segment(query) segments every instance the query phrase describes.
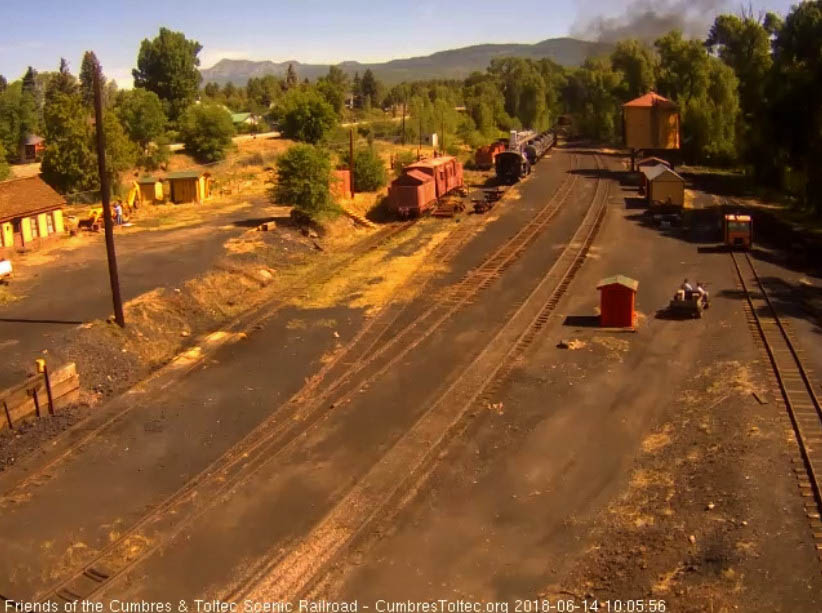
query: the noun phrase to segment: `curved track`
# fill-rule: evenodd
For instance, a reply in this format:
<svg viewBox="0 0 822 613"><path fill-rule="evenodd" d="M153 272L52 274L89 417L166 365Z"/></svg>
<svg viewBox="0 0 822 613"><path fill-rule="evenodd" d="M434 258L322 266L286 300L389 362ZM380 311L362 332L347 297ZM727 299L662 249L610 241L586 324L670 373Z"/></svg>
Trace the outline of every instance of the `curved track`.
<svg viewBox="0 0 822 613"><path fill-rule="evenodd" d="M606 210L608 189L605 180L599 178L586 215L570 242L555 263L524 302L480 354L445 392L343 498L308 535L287 551L277 549L266 556L220 599L229 601L248 598L263 601L302 597L321 581L330 568L344 556L354 542L394 515L414 494L428 477L450 442L467 424L469 414L488 391L506 377L515 363L543 327L584 260L602 222Z"/></svg>
<svg viewBox="0 0 822 613"><path fill-rule="evenodd" d="M300 391L243 439L175 493L140 519L120 537L58 583L36 595L36 599L71 601L93 597L149 555L165 546L182 530L244 482L306 432L332 408L344 401L364 385L383 374L463 307L480 291L484 289L520 256L558 212L575 187L578 177L570 174L537 215L457 284L445 288L424 311L397 333L386 338L403 309L387 308L370 321L349 344L347 349L322 368ZM471 235L460 227L438 247L433 256L446 261L454 255ZM416 222L410 221L395 227L391 237ZM371 251L389 238L383 235L378 242L367 248Z"/></svg>

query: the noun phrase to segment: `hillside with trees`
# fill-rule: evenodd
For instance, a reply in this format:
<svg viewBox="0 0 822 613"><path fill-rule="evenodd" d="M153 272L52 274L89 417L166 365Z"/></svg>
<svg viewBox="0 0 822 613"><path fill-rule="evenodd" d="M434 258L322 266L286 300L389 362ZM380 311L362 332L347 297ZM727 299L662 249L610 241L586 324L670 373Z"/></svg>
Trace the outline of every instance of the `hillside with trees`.
<svg viewBox="0 0 822 613"><path fill-rule="evenodd" d="M587 52L600 51L595 57L579 55L580 65L566 65L546 57L549 41L530 46L478 46L415 59L418 65L467 66L460 58L485 63L462 78L409 79L391 83L379 68L347 63L312 74L295 61L287 64L279 75L254 75L241 84L201 81L199 54L203 46L181 33L162 28L153 39L144 39L137 51L133 89L119 92L111 81L105 85L106 130L114 172L134 164L147 170L159 168L168 158L168 140L183 139L189 152L202 162L222 159L231 145L232 113L250 113L255 121L239 126L244 131L278 127L288 138L329 149L345 147L347 138L336 126L343 121L367 121L357 130L370 141L377 138L404 144L417 142L421 134L438 132L445 149L455 152L458 145L479 146L521 127L543 130L553 126L561 114L571 114L580 137L618 145L621 140L621 104L652 89L680 105L683 160L696 164L742 168L759 184L786 191L798 205L822 212L822 84L822 69L818 41L822 39L822 0L797 4L784 18L771 13L758 18L749 13L719 15L703 39L687 38L674 29L650 43L628 39L606 47L586 46ZM78 79L63 59L55 72L39 73L30 67L17 81L0 78L0 141L7 163L16 162L26 136L38 133L47 139L42 175L61 192L93 190L96 186L90 99L90 75L101 67L92 53L84 55ZM405 66L413 60L395 60L384 65Z"/></svg>

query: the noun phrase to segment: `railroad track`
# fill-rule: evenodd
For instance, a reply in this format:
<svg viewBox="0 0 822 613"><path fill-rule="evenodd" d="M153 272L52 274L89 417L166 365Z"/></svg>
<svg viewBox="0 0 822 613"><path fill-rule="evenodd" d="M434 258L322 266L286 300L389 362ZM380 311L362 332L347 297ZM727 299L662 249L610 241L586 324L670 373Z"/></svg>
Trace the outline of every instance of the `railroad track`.
<svg viewBox="0 0 822 613"><path fill-rule="evenodd" d="M343 498L306 537L285 552L278 546L256 563L244 578L219 597L223 600L230 601L247 598L263 601L302 597L316 585L358 539L364 538L396 513L419 489L431 473L450 442L467 426L469 414L499 380L509 375L509 369L521 356L547 322L574 275L583 262L602 222L607 206L607 184L598 178L595 192L586 216L569 244L535 289L458 380L453 383L401 438Z"/></svg>
<svg viewBox="0 0 822 613"><path fill-rule="evenodd" d="M781 319L762 280L757 272L751 257L746 253L742 258L732 252L731 256L746 299L747 313L752 330L758 334L771 366L779 395L785 406L798 443L800 460L794 469L805 504L806 514L810 521L817 551L822 553L822 522L819 517L822 512L822 408L811 377L802 361L801 350L797 347L787 326Z"/></svg>
<svg viewBox="0 0 822 613"><path fill-rule="evenodd" d="M174 494L143 517L116 541L107 546L65 579L36 595L35 600L57 600L68 601L90 598L104 589L147 556L161 548L206 511L252 475L273 455L278 455L333 407L345 401L364 384L380 376L469 301L475 293L483 289L518 257L552 218L573 190L578 177L572 176L562 184L555 195L536 216L479 267L483 274L470 274L457 284L459 300L448 290L448 302L437 301L401 332L380 346L380 341L402 312L386 308L349 343L349 349L329 363L286 404L292 409L285 417L278 411ZM472 234L460 229L451 234L435 251L435 256L446 260L454 255ZM388 236L384 234L363 248L363 252L372 250L414 224L413 220L394 227ZM391 348L400 350L364 381L352 379L368 366L385 360L387 352ZM345 358L349 359L340 376L326 384L327 375L340 365ZM406 342L414 335L416 341Z"/></svg>
<svg viewBox="0 0 822 613"><path fill-rule="evenodd" d="M414 219L395 224L383 231L375 234L355 246L350 254L335 266L325 269L322 274L289 289L285 298L281 295L275 300L256 308L252 313L241 316L225 329L231 334L225 335L227 343L230 335L240 332L249 332L261 326L276 310L290 299L306 291L311 285L328 281L355 260L372 252L418 223L419 219ZM135 407L135 402L130 402L122 409L101 422L90 426L82 422L59 437L64 438L72 431L88 430L68 447L64 452L31 472L21 481L0 494L0 508L24 493L27 488L40 485L50 479L55 468L83 449L102 433L116 424ZM165 372L162 368L137 385L144 388L160 377ZM212 352L225 343L215 343L209 348ZM196 360L187 370L191 370L201 362ZM52 442L58 445L59 438ZM168 385L164 385L159 388L164 389Z"/></svg>

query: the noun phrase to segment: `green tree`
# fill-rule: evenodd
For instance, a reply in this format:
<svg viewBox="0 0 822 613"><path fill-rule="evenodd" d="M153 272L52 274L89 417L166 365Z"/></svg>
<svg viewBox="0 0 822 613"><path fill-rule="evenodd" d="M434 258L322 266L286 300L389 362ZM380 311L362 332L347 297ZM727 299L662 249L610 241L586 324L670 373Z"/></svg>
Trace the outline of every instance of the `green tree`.
<svg viewBox="0 0 822 613"><path fill-rule="evenodd" d="M285 85L288 90L292 89L298 85L298 77L295 69L293 64L289 64L286 72Z"/></svg>
<svg viewBox="0 0 822 613"><path fill-rule="evenodd" d="M19 109L19 137L22 141L28 134L40 134L43 132L42 103L41 96L38 88L37 81L38 74L30 65L22 81ZM19 148L22 142L15 143L15 149Z"/></svg>
<svg viewBox="0 0 822 613"><path fill-rule="evenodd" d="M160 28L159 35L152 40L144 39L141 44L137 60L137 68L132 71L135 87L142 87L157 94L164 104L166 115L175 122L181 115L196 99L201 78L198 68L200 61L198 55L202 48L198 42L187 39L182 32L174 32L166 28Z"/></svg>
<svg viewBox="0 0 822 613"><path fill-rule="evenodd" d="M7 159L7 152L0 141L0 181L5 180L10 177L11 173Z"/></svg>
<svg viewBox="0 0 822 613"><path fill-rule="evenodd" d="M715 58L710 58L708 65L708 83L705 92L687 101L682 109L682 148L686 159L709 164L726 165L734 161L737 155L737 136L739 109L738 82L732 69Z"/></svg>
<svg viewBox="0 0 822 613"><path fill-rule="evenodd" d="M0 95L0 142L3 146L5 151L5 158L9 161L16 160L22 138L21 133L21 120L22 83L18 80L7 87Z"/></svg>
<svg viewBox="0 0 822 613"><path fill-rule="evenodd" d="M386 185L387 181L387 171L384 163L374 147L365 147L356 151L354 158L353 179L355 192L369 192L376 191Z"/></svg>
<svg viewBox="0 0 822 613"><path fill-rule="evenodd" d="M277 180L269 195L274 202L292 206L311 219L318 220L338 210L331 196L330 187L332 178L330 156L326 151L312 145L300 144L291 147L277 159L276 168Z"/></svg>
<svg viewBox="0 0 822 613"><path fill-rule="evenodd" d="M214 82L210 82L205 85L203 90L204 94L210 98L213 99L217 98L220 94L220 87L218 83Z"/></svg>
<svg viewBox="0 0 822 613"><path fill-rule="evenodd" d="M618 42L610 58L613 69L621 75L621 82L615 94L623 102L633 99L655 89L655 76L658 66L658 61L652 50L638 40L631 39Z"/></svg>
<svg viewBox="0 0 822 613"><path fill-rule="evenodd" d="M278 78L272 75L266 75L260 78L252 78L248 80L246 88L246 93L249 105L249 110L258 114L262 114L269 110L273 103L281 96L283 89L283 84Z"/></svg>
<svg viewBox="0 0 822 613"><path fill-rule="evenodd" d="M621 75L611 68L609 61L602 59L588 59L581 68L571 74L566 85L564 96L569 109L573 109L577 128L581 135L598 140L610 140L616 137L619 118L619 103L615 93L621 81Z"/></svg>
<svg viewBox="0 0 822 613"><path fill-rule="evenodd" d="M166 119L161 101L155 93L141 88L135 88L121 92L118 96L115 110L129 138L143 149L147 148L151 142L155 140L163 134L166 124Z"/></svg>
<svg viewBox="0 0 822 613"><path fill-rule="evenodd" d="M6 90L8 86L8 82L6 78L2 75L0 75L0 94L4 93Z"/></svg>
<svg viewBox="0 0 822 613"><path fill-rule="evenodd" d="M112 112L105 112L103 121L106 151L106 168L109 178L109 185L111 190L118 191L121 174L134 166L138 155L138 148L129 138L116 114Z"/></svg>
<svg viewBox="0 0 822 613"><path fill-rule="evenodd" d="M775 144L793 169L798 170L804 177L804 192L801 199L818 214L822 214L822 54L819 49L822 38L822 0L813 0L794 5L774 39L774 68L768 90L771 104L770 117L772 124L779 127L773 131Z"/></svg>
<svg viewBox="0 0 822 613"><path fill-rule="evenodd" d="M211 162L224 159L228 149L232 144L232 137L234 133L234 126L230 115L223 107L213 104L194 104L188 108L179 120L179 129L181 138L187 151L201 162Z"/></svg>
<svg viewBox="0 0 822 613"><path fill-rule="evenodd" d="M88 115L79 94L66 92L57 88L48 94L44 110L45 137L48 144L42 160L41 171L44 180L61 193L67 193L95 189L99 184L96 169L96 157L92 148L93 132L88 120Z"/></svg>
<svg viewBox="0 0 822 613"><path fill-rule="evenodd" d="M546 92L545 83L535 63L524 58L511 58L496 58L492 60L488 72L497 79L505 99L505 110L508 115L519 120L521 126L537 130L547 129L550 119L546 102Z"/></svg>
<svg viewBox="0 0 822 613"><path fill-rule="evenodd" d="M658 89L661 94L687 105L691 99L703 95L708 86L709 78L709 64L707 51L702 43L697 40L688 40L683 37L681 32L675 30L656 40L655 45L660 57L660 71L658 79Z"/></svg>
<svg viewBox="0 0 822 613"><path fill-rule="evenodd" d="M294 88L288 91L280 102L277 113L280 119L280 128L283 134L288 138L315 144L324 139L327 134L337 123L337 116L331 105L318 93L311 89Z"/></svg>
<svg viewBox="0 0 822 613"><path fill-rule="evenodd" d="M687 40L677 31L672 31L654 42L660 57L658 85L661 93L673 99L680 105L683 151L688 161L728 164L735 158L738 152L739 86L734 71L718 59L709 55L704 44L696 40Z"/></svg>
<svg viewBox="0 0 822 613"><path fill-rule="evenodd" d="M363 108L371 108L378 105L382 86L380 82L375 77L371 69L367 69L362 78L360 85L360 94L362 98L362 104Z"/></svg>
<svg viewBox="0 0 822 613"><path fill-rule="evenodd" d="M94 101L94 74L97 73L102 76L102 71L101 66L95 54L91 51L86 51L83 56L80 73L80 87L81 97L84 105L93 109ZM105 86L104 79L101 83L101 89Z"/></svg>
<svg viewBox="0 0 822 613"><path fill-rule="evenodd" d="M746 114L753 114L760 110L763 100L765 83L772 66L770 34L762 23L751 16L740 16L724 14L717 16L705 42L706 47L734 70L739 82L740 105ZM772 23L776 16L770 16L767 20Z"/></svg>

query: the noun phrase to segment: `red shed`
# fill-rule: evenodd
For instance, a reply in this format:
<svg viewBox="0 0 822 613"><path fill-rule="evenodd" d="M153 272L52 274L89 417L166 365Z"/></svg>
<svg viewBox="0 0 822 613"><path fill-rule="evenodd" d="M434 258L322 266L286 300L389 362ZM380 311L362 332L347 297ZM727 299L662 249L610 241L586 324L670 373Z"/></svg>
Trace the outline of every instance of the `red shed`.
<svg viewBox="0 0 822 613"><path fill-rule="evenodd" d="M331 185L331 191L333 195L343 199L349 199L352 197L351 188L351 174L349 170L345 169L333 171L334 179Z"/></svg>
<svg viewBox="0 0 822 613"><path fill-rule="evenodd" d="M600 280L597 289L601 291L600 316L600 327L634 327L635 321L635 298L638 287L638 281L622 275L617 275Z"/></svg>

